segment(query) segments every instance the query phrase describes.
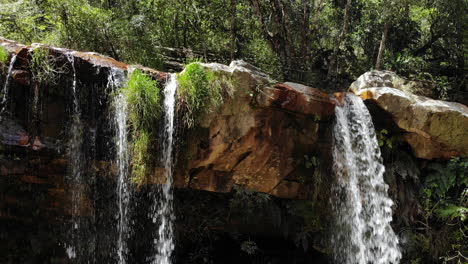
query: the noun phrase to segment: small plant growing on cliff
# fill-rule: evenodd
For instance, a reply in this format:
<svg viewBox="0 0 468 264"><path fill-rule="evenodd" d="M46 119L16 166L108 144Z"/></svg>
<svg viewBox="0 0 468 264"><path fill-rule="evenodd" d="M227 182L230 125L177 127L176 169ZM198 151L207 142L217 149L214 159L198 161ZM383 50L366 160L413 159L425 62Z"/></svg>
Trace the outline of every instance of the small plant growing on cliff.
<svg viewBox="0 0 468 264"><path fill-rule="evenodd" d="M397 136L390 135L388 131L385 129L383 129L379 131L376 131L377 140L378 140L379 147L389 147L387 148L392 149L397 146L398 146L398 143L400 143Z"/></svg>
<svg viewBox="0 0 468 264"><path fill-rule="evenodd" d="M132 172L131 181L138 184L142 184L149 169L149 162L151 159L150 147L153 136L153 131L161 114L160 95L160 90L157 82L150 77L139 70L135 69L131 73L126 85L121 91L124 95L128 104L128 118L133 142L131 146L131 152L132 156L131 160Z"/></svg>
<svg viewBox="0 0 468 264"><path fill-rule="evenodd" d="M233 196L230 202L230 209L235 211L236 210L242 211L249 214L256 212L259 209L266 207L270 200L270 196L267 194L250 190L248 190L238 186L234 186L233 191Z"/></svg>
<svg viewBox="0 0 468 264"><path fill-rule="evenodd" d="M312 156L304 155L304 163L306 168L314 168L318 166L319 165L319 161L317 157L316 156Z"/></svg>
<svg viewBox="0 0 468 264"><path fill-rule="evenodd" d="M240 247L242 251L249 255L253 255L254 254L258 251L258 247L255 241L249 240L242 242Z"/></svg>
<svg viewBox="0 0 468 264"><path fill-rule="evenodd" d="M52 85L57 83L59 76L59 74L65 72L58 68L56 62L55 58L49 54L49 50L45 48L40 47L34 49L31 53L30 67L33 77L34 81L40 84L47 84Z"/></svg>
<svg viewBox="0 0 468 264"><path fill-rule="evenodd" d="M4 47L0 46L0 64L5 64L7 62L9 54L8 53L8 52Z"/></svg>
<svg viewBox="0 0 468 264"><path fill-rule="evenodd" d="M138 184L142 184L148 171L150 156L149 150L150 140L149 133L144 130L138 130L133 133L133 140L132 147L131 151L132 155L131 163L132 167L131 182Z"/></svg>
<svg viewBox="0 0 468 264"><path fill-rule="evenodd" d="M198 118L205 113L211 111L222 103L221 86L216 82L214 73L206 70L202 66L199 62L194 62L186 66L184 71L177 76L179 84L178 94L181 99L184 113L183 120L187 127L193 127Z"/></svg>

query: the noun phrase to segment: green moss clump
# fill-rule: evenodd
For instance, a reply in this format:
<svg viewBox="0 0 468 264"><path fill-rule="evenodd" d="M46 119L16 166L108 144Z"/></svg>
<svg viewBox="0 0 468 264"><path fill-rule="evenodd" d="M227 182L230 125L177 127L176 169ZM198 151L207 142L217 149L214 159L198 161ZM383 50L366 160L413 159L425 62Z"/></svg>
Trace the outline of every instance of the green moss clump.
<svg viewBox="0 0 468 264"><path fill-rule="evenodd" d="M184 123L189 127L193 127L200 117L204 114L211 111L221 104L223 100L221 92L221 85L216 80L214 73L204 69L198 61L187 65L182 73L178 74L177 78L179 85L178 94L185 111L183 118Z"/></svg>
<svg viewBox="0 0 468 264"><path fill-rule="evenodd" d="M9 54L8 52L4 47L0 46L0 62L1 64L5 64L7 62Z"/></svg>
<svg viewBox="0 0 468 264"><path fill-rule="evenodd" d="M127 82L126 86L120 90L126 98L128 105L128 119L132 138L131 151L131 160L132 172L130 180L134 183L139 184L143 183L150 167L151 155L151 144L155 136L152 132L156 126L161 114L160 93L158 82L153 79L136 68L131 74Z"/></svg>

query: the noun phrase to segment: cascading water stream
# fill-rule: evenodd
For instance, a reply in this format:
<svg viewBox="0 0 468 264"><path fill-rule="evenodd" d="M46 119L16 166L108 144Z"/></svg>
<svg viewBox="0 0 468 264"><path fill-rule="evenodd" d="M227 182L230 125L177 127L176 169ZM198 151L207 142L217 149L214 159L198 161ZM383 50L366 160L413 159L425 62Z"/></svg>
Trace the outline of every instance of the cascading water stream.
<svg viewBox="0 0 468 264"><path fill-rule="evenodd" d="M118 236L117 247L118 263L122 264L126 262L125 255L127 250L125 237L128 231L127 214L129 198L127 181L128 177L127 173L128 169L128 148L126 124L127 120L127 101L123 94L119 94L116 98L115 104L116 110L116 121L118 129L117 144L117 163L118 169L117 190L119 215L118 226Z"/></svg>
<svg viewBox="0 0 468 264"><path fill-rule="evenodd" d="M156 203L153 217L153 221L156 222L159 217L160 223L158 230L157 239L155 239L156 254L151 262L154 264L172 264L171 257L174 248L173 235L173 228L172 223L174 219L173 210L172 176L173 168L173 146L175 122L174 123L177 82L175 74L171 74L165 86L164 93L164 101L163 105L164 109L164 124L162 162L164 169L164 181L161 186L161 194L158 200L153 202Z"/></svg>
<svg viewBox="0 0 468 264"><path fill-rule="evenodd" d="M115 108L114 120L117 132L115 146L116 144L116 162L118 170L117 186L118 218L117 230L118 234L117 241L117 255L119 264L125 264L127 251L126 238L129 232L128 214L128 210L130 194L128 183L129 157L128 148L127 114L127 100L124 94L120 93L115 98L114 104ZM123 85L123 72L112 68L110 71L108 83L111 88L115 91Z"/></svg>
<svg viewBox="0 0 468 264"><path fill-rule="evenodd" d="M7 107L8 95L9 89L8 89L10 77L11 77L12 72L17 56L17 54L14 54L11 59L10 62L8 69L7 75L5 81L5 83L3 87L3 96L2 101L1 103L2 107L0 111L0 120L1 120L5 111Z"/></svg>
<svg viewBox="0 0 468 264"><path fill-rule="evenodd" d="M71 65L72 66L73 76L72 88L73 94L74 111L75 113L79 113L79 106L76 91L76 86L77 82L76 75L76 69L74 63L74 58L72 54L71 53L67 53L66 55L67 59Z"/></svg>
<svg viewBox="0 0 468 264"><path fill-rule="evenodd" d="M366 107L360 98L352 94L346 94L342 105L337 104L335 111L336 119L333 130L334 138L333 145L334 171L337 183L334 187L332 204L336 217L336 228L332 237L332 243L335 263L346 264L395 264L400 262L401 254L398 245L398 239L390 224L392 220L392 212L391 207L393 203L387 194L388 186L384 181L383 176L385 169L383 165L380 151L371 117Z"/></svg>
<svg viewBox="0 0 468 264"><path fill-rule="evenodd" d="M73 97L73 104L72 121L70 133L69 147L68 154L70 162L69 169L69 182L71 183L72 215L72 224L69 244L66 250L69 258L71 259L78 258L79 261L84 252L81 252L82 232L82 223L80 219L80 204L83 198L85 185L83 177L83 165L85 161L84 159L83 146L83 126L80 115L81 116L78 98L76 91L76 86L77 82L76 77L76 71L74 63L74 57L68 53L66 55L68 61L71 65L73 73L72 87Z"/></svg>

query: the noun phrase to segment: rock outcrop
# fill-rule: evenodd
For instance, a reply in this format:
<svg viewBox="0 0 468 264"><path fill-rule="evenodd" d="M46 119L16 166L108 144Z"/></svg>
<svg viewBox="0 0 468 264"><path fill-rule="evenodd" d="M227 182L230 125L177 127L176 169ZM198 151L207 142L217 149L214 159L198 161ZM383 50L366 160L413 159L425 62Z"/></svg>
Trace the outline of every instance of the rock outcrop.
<svg viewBox="0 0 468 264"><path fill-rule="evenodd" d="M285 198L306 198L308 191L299 179L310 178L314 171L304 167L304 155L310 155L322 144L327 144L326 138L319 139L320 130L325 128L319 120L329 120L334 112L334 105L327 95L314 88L292 83L276 83L263 73L242 61L234 61L229 67L218 64L203 64L206 70L213 71L218 75L227 76L236 85L229 91L231 95L217 112L210 114L203 118L199 128L190 132L187 151L188 169L176 181L178 186L220 192L230 192L235 185Z"/></svg>
<svg viewBox="0 0 468 264"><path fill-rule="evenodd" d="M393 120L398 127L406 132L403 137L406 142L411 146L416 157L427 159L444 158L444 159L456 156L468 156L468 107L462 104L437 100L422 96L415 95L405 88L401 79L393 73L384 71L372 71L362 75L351 85L350 90L365 100L370 100L382 109L390 114Z"/></svg>

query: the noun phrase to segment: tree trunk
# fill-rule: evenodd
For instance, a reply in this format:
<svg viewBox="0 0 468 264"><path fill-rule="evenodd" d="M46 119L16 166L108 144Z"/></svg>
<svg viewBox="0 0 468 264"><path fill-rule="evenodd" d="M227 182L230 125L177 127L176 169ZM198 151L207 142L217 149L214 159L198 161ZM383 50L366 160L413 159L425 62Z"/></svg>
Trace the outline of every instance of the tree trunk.
<svg viewBox="0 0 468 264"><path fill-rule="evenodd" d="M303 62L300 64L304 65L304 70L306 70L306 66L308 65L309 44L310 34L310 18L311 10L310 1L304 0L302 0L302 19L301 23L302 28L301 33L301 46L300 55L301 59L297 60ZM301 80L305 81L305 76L304 72L301 72Z"/></svg>
<svg viewBox="0 0 468 264"><path fill-rule="evenodd" d="M231 13L232 17L231 22L231 30L230 28L231 34L231 42L230 59L233 60L237 57L237 50L238 52L237 45L237 29L236 24L237 4L237 0L231 0L230 5L231 3Z"/></svg>
<svg viewBox="0 0 468 264"><path fill-rule="evenodd" d="M179 13L177 10L174 16L174 28L175 42L175 46L176 48L180 48L180 44L179 27Z"/></svg>
<svg viewBox="0 0 468 264"><path fill-rule="evenodd" d="M270 0L271 8L272 6L274 16L273 17L276 24L276 32L274 32L274 36L273 40L277 48L277 53L280 57L280 61L282 65L283 75L284 73L285 77L290 76L290 52L291 50L288 45L289 40L287 34L287 21L284 16L287 16L287 12L284 7L283 3L279 0Z"/></svg>
<svg viewBox="0 0 468 264"><path fill-rule="evenodd" d="M343 25L342 30L339 36L338 37L334 47L333 53L331 57L329 66L328 71L327 79L330 80L335 74L338 70L338 53L342 42L345 38L348 30L349 24L349 15L352 3L352 0L347 0L347 1L344 12Z"/></svg>
<svg viewBox="0 0 468 264"><path fill-rule="evenodd" d="M186 48L187 48L188 44L187 46L187 19L186 10L184 10L184 17L183 21L184 19L183 35L183 47Z"/></svg>
<svg viewBox="0 0 468 264"><path fill-rule="evenodd" d="M381 40L379 49L378 56L376 62L375 69L380 70L382 61L383 54L385 47L385 43L387 36L388 30L390 26L390 24L387 20L387 22L385 22Z"/></svg>

